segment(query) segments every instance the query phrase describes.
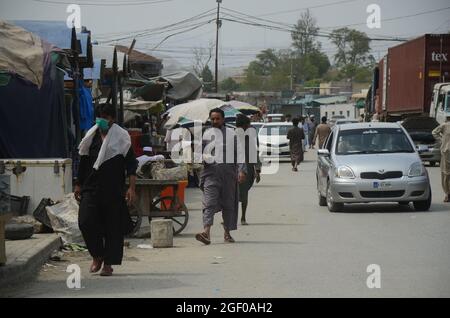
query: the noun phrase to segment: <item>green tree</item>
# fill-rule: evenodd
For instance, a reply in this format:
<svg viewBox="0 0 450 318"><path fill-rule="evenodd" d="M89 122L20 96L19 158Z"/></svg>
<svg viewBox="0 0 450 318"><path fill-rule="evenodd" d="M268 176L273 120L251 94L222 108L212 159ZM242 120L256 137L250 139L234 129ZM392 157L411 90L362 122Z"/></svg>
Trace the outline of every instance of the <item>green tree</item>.
<svg viewBox="0 0 450 318"><path fill-rule="evenodd" d="M345 28L336 29L332 32L330 37L333 44L335 44L337 48L337 52L334 57L336 65L345 76L350 78L354 77L359 68L370 65L374 60L373 56L370 53L370 40L365 33L345 27Z"/></svg>
<svg viewBox="0 0 450 318"><path fill-rule="evenodd" d="M212 73L208 65L206 65L203 69L201 73L201 77L203 81L204 86L204 90L207 92L211 92L213 90L214 86L214 78Z"/></svg>
<svg viewBox="0 0 450 318"><path fill-rule="evenodd" d="M240 86L236 81L229 77L221 82L220 85L220 89L227 92L236 91L240 90Z"/></svg>
<svg viewBox="0 0 450 318"><path fill-rule="evenodd" d="M301 57L320 49L320 45L316 38L318 34L319 28L315 19L311 14L309 10L301 14L300 18L295 26L294 25L295 30L291 34L293 45L296 50L296 54Z"/></svg>

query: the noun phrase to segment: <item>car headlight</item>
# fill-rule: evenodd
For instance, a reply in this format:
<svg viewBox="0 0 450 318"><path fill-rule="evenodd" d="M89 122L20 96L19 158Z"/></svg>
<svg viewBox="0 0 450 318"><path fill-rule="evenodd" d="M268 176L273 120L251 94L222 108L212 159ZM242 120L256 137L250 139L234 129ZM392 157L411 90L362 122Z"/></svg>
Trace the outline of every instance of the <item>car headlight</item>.
<svg viewBox="0 0 450 318"><path fill-rule="evenodd" d="M421 162L417 162L413 164L412 164L408 172L408 177L416 177L425 175L425 169L422 163Z"/></svg>
<svg viewBox="0 0 450 318"><path fill-rule="evenodd" d="M355 177L355 175L353 171L350 167L346 166L341 166L336 169L336 177L344 179L354 179Z"/></svg>

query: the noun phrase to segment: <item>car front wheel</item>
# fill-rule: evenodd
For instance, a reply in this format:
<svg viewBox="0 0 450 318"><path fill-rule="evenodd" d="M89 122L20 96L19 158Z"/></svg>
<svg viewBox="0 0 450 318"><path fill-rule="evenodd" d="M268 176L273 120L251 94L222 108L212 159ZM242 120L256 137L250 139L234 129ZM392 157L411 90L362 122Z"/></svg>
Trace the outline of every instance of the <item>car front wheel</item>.
<svg viewBox="0 0 450 318"><path fill-rule="evenodd" d="M326 199L328 210L331 212L339 212L343 210L344 204L342 203L338 203L334 202L329 181L328 180L327 188L327 192Z"/></svg>
<svg viewBox="0 0 450 318"><path fill-rule="evenodd" d="M432 200L432 198L431 187L429 190L429 196L427 200L419 201L414 201L413 204L416 211L428 211L430 208Z"/></svg>

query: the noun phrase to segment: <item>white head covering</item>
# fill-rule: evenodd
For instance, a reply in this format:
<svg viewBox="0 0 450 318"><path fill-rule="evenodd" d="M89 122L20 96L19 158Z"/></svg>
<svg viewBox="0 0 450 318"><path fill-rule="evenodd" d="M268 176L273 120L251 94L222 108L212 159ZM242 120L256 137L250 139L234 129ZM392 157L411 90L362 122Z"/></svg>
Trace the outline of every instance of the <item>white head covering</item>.
<svg viewBox="0 0 450 318"><path fill-rule="evenodd" d="M105 161L106 161L118 155L122 155L125 157L129 150L131 146L131 139L129 133L125 130L116 124L113 124L110 128L103 142L96 161L93 166L96 171ZM89 149L92 143L93 138L99 126L95 125L86 133L86 135L80 143L79 148L79 155L84 156L89 155Z"/></svg>

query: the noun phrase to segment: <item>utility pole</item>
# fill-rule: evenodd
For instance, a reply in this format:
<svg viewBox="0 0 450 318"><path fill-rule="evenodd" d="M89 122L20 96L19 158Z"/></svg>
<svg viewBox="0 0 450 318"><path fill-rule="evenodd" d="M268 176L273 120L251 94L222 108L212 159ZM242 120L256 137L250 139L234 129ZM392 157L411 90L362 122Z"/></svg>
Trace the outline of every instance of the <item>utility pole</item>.
<svg viewBox="0 0 450 318"><path fill-rule="evenodd" d="M292 92L293 88L293 61L291 57L290 74L290 89Z"/></svg>
<svg viewBox="0 0 450 318"><path fill-rule="evenodd" d="M217 4L217 8L216 31L216 46L215 65L215 92L218 93L218 55L219 49L218 51L219 43L219 30L221 26L220 13L220 5L222 2L222 0L216 0Z"/></svg>

